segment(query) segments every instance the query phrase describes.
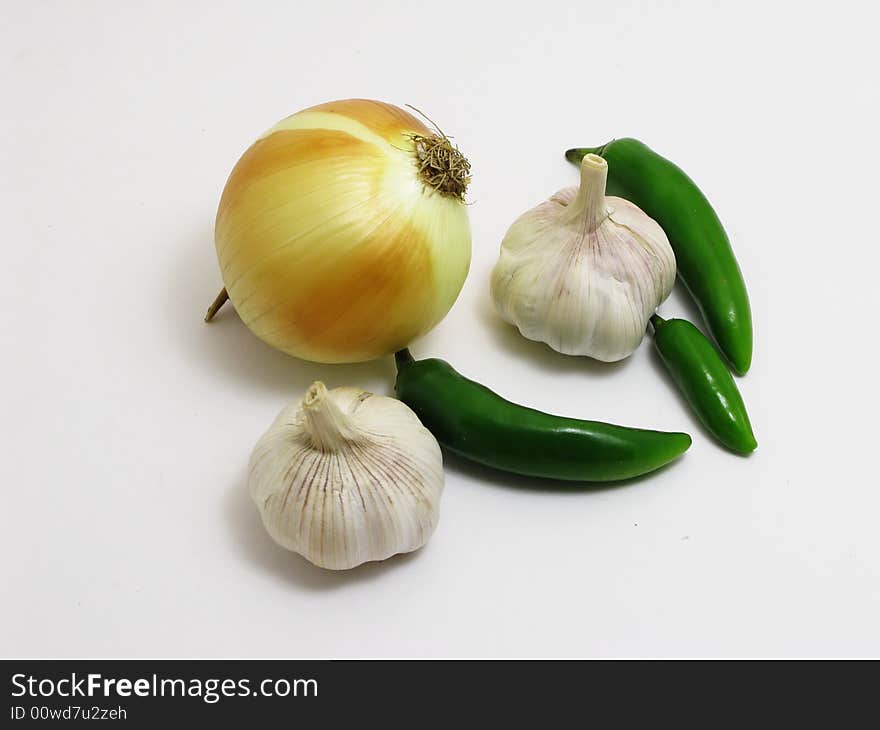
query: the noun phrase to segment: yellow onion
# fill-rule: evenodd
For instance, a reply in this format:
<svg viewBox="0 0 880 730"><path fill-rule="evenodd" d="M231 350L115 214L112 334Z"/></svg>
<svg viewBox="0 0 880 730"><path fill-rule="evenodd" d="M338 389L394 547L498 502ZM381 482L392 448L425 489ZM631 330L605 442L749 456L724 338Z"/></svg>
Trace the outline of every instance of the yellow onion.
<svg viewBox="0 0 880 730"><path fill-rule="evenodd" d="M207 314L210 319L228 295L243 322L262 340L293 356L319 362L354 362L372 359L399 350L440 322L457 298L469 269L471 242L464 195L469 179L469 164L443 133L431 130L405 110L383 102L357 99L326 103L303 110L281 121L256 141L237 162L223 190L215 225L215 243L225 289Z"/></svg>

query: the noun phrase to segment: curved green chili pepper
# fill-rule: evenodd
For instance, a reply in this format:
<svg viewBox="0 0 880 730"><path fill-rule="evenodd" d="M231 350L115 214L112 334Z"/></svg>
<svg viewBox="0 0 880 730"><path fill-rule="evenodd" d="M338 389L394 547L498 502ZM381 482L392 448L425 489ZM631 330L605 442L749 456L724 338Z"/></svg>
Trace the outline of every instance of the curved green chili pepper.
<svg viewBox="0 0 880 730"><path fill-rule="evenodd" d="M743 375L750 367L752 355L752 328L750 307L746 288L727 236L716 214L706 198L689 177L678 167L633 138L616 139L602 147L569 149L565 154L568 160L578 164L587 153L596 153L608 161L607 193L630 200L658 222L668 236L676 257L678 274L697 303L711 333L736 372Z"/></svg>
<svg viewBox="0 0 880 730"><path fill-rule="evenodd" d="M512 403L483 386L460 375L447 362L437 359L414 360L408 350L400 350L395 356L398 372L395 387L397 397L409 406L443 446L463 457L497 469L526 475L573 481L613 481L638 476L654 470L672 461L686 451L692 443L688 434L636 429L551 415Z"/></svg>
<svg viewBox="0 0 880 730"><path fill-rule="evenodd" d="M709 431L726 447L740 453L748 453L754 450L757 444L742 398L730 373L711 342L690 322L680 319L665 320L655 314L650 318L654 331L654 344L667 369L696 414Z"/></svg>

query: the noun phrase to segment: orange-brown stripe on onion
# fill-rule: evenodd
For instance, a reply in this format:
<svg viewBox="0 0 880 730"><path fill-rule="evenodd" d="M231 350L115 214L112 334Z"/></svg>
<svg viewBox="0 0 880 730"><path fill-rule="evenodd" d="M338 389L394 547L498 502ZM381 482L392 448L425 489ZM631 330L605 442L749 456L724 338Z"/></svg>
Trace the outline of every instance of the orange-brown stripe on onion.
<svg viewBox="0 0 880 730"><path fill-rule="evenodd" d="M355 362L373 359L400 349L435 326L448 312L461 290L470 264L471 238L464 197L469 178L469 163L442 133L433 131L403 109L376 101L352 99L310 107L281 121L253 144L237 162L223 190L215 225L215 244L225 287L205 317L210 320L228 296L243 322L261 339L290 355L318 362Z"/></svg>

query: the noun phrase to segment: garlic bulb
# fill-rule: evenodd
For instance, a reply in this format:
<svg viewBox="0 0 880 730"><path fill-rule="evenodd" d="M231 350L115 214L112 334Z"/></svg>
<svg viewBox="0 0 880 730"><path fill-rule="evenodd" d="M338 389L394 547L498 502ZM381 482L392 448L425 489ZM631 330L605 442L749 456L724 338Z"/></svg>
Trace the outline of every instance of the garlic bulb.
<svg viewBox="0 0 880 730"><path fill-rule="evenodd" d="M437 441L405 404L393 398L378 396L350 386L328 391L320 381L310 387L301 403L295 402L284 409L254 448L249 467L249 490L269 534L280 545L298 553L320 567L336 570L352 568L367 561L383 560L395 554L413 551L425 544L436 527L443 484L442 455Z"/></svg>
<svg viewBox="0 0 880 730"><path fill-rule="evenodd" d="M565 188L546 201L519 217L504 236L500 257L491 274L491 293L498 311L505 320L517 326L525 338L542 341L561 353L588 356L607 362L620 360L631 354L643 339L649 317L672 290L676 273L675 255L661 227L635 205L619 197L605 197L607 161L590 153L582 161L580 187Z"/></svg>

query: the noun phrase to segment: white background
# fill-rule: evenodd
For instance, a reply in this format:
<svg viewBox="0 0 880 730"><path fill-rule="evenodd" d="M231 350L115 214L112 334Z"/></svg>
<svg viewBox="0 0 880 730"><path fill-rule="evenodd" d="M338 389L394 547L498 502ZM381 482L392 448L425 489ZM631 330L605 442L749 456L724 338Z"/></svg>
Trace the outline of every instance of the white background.
<svg viewBox="0 0 880 730"><path fill-rule="evenodd" d="M0 652L5 656L779 656L880 655L880 486L878 482L877 296L878 236L878 12L876 3L506 3L322 2L267 3L3 2L0 29L0 204L2 208L2 461ZM317 378L389 394L394 374L390 359L354 366L309 365L271 350L248 332L229 308L209 327L201 316L221 285L211 235L221 187L238 156L264 128L304 106L354 95L416 105L454 136L473 164L473 265L451 315L412 349L417 356L439 356L506 396L551 412L693 433L695 445L681 461L654 476L614 488L569 490L478 468L448 457L440 526L425 550L346 573L323 572L271 543L245 490L245 470L251 447L279 410ZM754 456L739 459L710 442L665 378L647 342L627 362L611 367L563 356L521 338L493 314L486 284L503 232L515 216L578 178L562 150L636 135L689 171L724 219L750 288L756 335L754 367L740 383L760 444ZM697 316L678 288L660 313Z"/></svg>

